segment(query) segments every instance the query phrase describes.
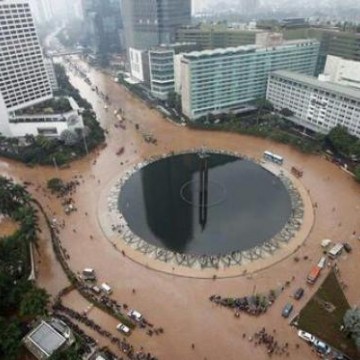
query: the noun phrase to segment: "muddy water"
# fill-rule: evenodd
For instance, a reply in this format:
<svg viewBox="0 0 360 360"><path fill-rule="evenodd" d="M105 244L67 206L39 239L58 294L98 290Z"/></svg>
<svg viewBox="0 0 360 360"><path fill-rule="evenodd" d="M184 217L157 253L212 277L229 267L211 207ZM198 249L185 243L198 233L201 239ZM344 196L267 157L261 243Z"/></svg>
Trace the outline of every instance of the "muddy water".
<svg viewBox="0 0 360 360"><path fill-rule="evenodd" d="M12 235L19 227L17 223L11 219L0 215L0 238Z"/></svg>
<svg viewBox="0 0 360 360"><path fill-rule="evenodd" d="M305 283L306 276L311 266L318 261L322 254L319 242L324 238L350 242L353 247L353 254L340 258L339 265L344 280L349 286L346 292L351 305L356 305L360 296L360 286L357 275L360 271L360 242L355 239L360 233L360 188L350 177L335 166L320 157L304 155L286 146L265 140L232 134L198 131L176 126L166 121L155 110L151 110L107 76L90 69L88 75L95 84L111 98L112 106L107 112L103 103L93 91L80 79L71 74L71 80L94 106L102 124L109 132L106 148L72 164L70 168L57 171L53 167L31 169L10 161L1 160L1 171L20 180L32 181L35 185L29 189L44 205L48 212L66 223L60 234L62 243L70 255L69 263L76 272L89 265L96 270L100 282L107 281L114 289L114 297L121 303L126 303L140 311L153 323L164 328L164 335L151 338L139 329L129 339L137 347L143 345L145 349L158 355L160 359L226 359L251 358L260 360L268 358L265 350L250 343L246 338L263 325L269 329L276 328L278 341L290 343L290 359L316 359L306 345L297 338L296 333L280 315L281 310L296 287L305 286L305 298L295 304L295 311L299 311L318 286L308 287ZM315 224L309 237L296 254L301 260L295 263L294 255L267 269L248 276L213 281L183 278L151 270L132 261L115 250L104 236L98 222L97 209L100 193L104 185L142 159L155 154L201 146L230 149L258 159L265 149L281 154L285 159L285 167L289 170L293 165L304 170L303 183L310 193L313 203L317 203ZM211 294L242 296L279 287L287 280L291 280L291 287L286 289L266 315L255 319L242 314L240 319L235 319L230 311L216 307L207 300ZM47 287L53 294L67 283L53 256L48 236L44 231L40 255L39 274L39 285ZM74 196L78 210L68 216L64 214L60 200L55 198L42 188L50 177L57 176L67 179L82 175L81 184ZM116 323L98 311L91 311L91 317L113 332ZM112 111L120 106L125 110L126 130L113 127L116 120ZM146 144L133 124L139 124L141 130L152 133L158 140L158 145ZM75 292L70 302L73 307L81 309L85 303ZM119 157L116 153L120 146L125 146L125 153ZM295 349L295 343L300 343L300 350ZM193 342L196 349L190 349Z"/></svg>

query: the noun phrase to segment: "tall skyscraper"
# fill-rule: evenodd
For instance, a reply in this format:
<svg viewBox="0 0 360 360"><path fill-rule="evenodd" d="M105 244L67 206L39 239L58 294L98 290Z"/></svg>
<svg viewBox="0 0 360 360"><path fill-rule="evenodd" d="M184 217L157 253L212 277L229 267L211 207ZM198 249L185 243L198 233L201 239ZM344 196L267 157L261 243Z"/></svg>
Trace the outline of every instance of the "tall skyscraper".
<svg viewBox="0 0 360 360"><path fill-rule="evenodd" d="M51 136L59 136L64 129L83 129L82 117L78 113L78 105L70 98L69 103L73 110L63 113L44 113L40 110L35 114L31 111L27 113L27 108L47 100L51 100L53 96L49 76L47 71L28 0L0 0L0 131L1 135L23 137L27 134Z"/></svg>
<svg viewBox="0 0 360 360"><path fill-rule="evenodd" d="M191 0L122 0L122 10L125 36L126 48L147 49L157 45L174 43L176 39L176 31L180 26L191 24Z"/></svg>
<svg viewBox="0 0 360 360"><path fill-rule="evenodd" d="M52 92L46 69L44 63L43 56L29 4L28 0L0 0L0 91L4 100L6 107L9 112L39 103L52 97Z"/></svg>
<svg viewBox="0 0 360 360"><path fill-rule="evenodd" d="M115 53L122 50L121 39L120 35L122 27L120 4L119 0L83 0L83 9L86 34L86 39L88 46L92 49L94 53L100 56L105 56L109 53Z"/></svg>

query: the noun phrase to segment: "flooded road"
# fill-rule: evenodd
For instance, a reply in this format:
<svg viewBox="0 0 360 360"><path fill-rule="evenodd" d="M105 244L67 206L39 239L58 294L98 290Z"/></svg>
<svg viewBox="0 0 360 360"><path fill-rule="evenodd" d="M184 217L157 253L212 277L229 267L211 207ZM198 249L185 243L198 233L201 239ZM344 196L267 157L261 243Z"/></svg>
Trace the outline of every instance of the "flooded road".
<svg viewBox="0 0 360 360"><path fill-rule="evenodd" d="M169 123L155 110L150 109L111 78L81 63L93 83L109 96L112 105L106 112L103 102L93 90L78 77L70 73L71 82L80 90L82 96L92 103L102 126L108 130L107 147L71 164L69 169L57 170L51 167L28 168L21 164L1 159L1 172L22 181L30 181L34 184L29 189L51 215L66 222L60 234L61 243L70 256L69 263L75 273L88 266L95 269L100 283L106 281L112 286L116 300L140 311L151 322L164 328L164 335L150 337L142 330L136 330L129 340L136 348L143 347L163 360L204 359L210 360L229 359L254 359L259 360L268 359L265 349L248 341L248 337L265 325L269 330L276 328L277 341L289 343L290 358L296 360L317 359L308 346L297 337L296 332L280 315L282 307L290 300L295 287L302 286L306 288L304 299L294 305L297 313L318 286L306 287L305 280L311 266L317 262L322 255L321 240L327 238L337 241L348 241L353 247L353 254L341 256L339 265L343 279L348 285L347 296L351 305L359 305L360 293L358 274L360 270L360 242L356 239L360 233L360 187L350 176L320 157L301 154L288 146L261 139L233 134L192 130ZM305 171L302 180L314 204L317 203L315 223L309 237L295 254L301 260L295 263L293 255L263 271L230 279L206 280L181 277L154 271L131 260L114 249L103 233L98 220L98 205L101 192L110 181L147 157L171 151L177 151L202 146L239 152L250 157L260 158L266 149L284 156L285 162L284 167L289 171L293 165ZM287 281L291 283L267 313L260 317L241 316L237 318L227 309L219 308L208 300L209 295L218 294L225 296L247 296L255 292L265 293L282 285ZM38 283L54 294L66 285L66 279L52 252L49 236L45 231L41 237L40 255L38 259ZM74 195L77 211L66 216L59 200L45 189L47 179L55 176L68 180L77 176L81 184ZM97 310L91 310L90 317L115 334L115 321ZM71 292L65 302L76 310L88 305L76 292ZM114 126L117 121L113 111L120 107L124 110L126 130ZM158 141L158 145L146 143L140 132L152 133ZM120 156L115 155L120 147L124 147L124 154Z"/></svg>

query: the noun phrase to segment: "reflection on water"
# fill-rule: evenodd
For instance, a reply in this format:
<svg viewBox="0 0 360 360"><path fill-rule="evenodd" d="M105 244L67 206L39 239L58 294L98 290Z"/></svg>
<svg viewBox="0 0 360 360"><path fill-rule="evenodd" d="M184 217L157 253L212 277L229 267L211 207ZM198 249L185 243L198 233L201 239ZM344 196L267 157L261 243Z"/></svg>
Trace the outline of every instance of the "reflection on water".
<svg viewBox="0 0 360 360"><path fill-rule="evenodd" d="M269 172L252 162L227 155L212 154L204 160L197 154L183 154L159 160L141 169L126 182L119 198L119 207L133 232L148 242L160 247L181 253L204 254L223 254L251 248L264 242L280 231L289 218L291 211L291 201L286 189L279 179Z"/></svg>

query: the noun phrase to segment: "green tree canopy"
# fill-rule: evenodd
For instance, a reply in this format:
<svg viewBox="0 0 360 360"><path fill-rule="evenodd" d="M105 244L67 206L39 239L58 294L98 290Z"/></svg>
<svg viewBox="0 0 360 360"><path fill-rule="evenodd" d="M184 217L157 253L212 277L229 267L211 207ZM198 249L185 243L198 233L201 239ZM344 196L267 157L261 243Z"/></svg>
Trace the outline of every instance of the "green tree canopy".
<svg viewBox="0 0 360 360"><path fill-rule="evenodd" d="M360 309L358 308L352 308L354 309L350 309L345 313L343 321L344 322L345 330L346 331L350 334L356 343L357 347L360 348Z"/></svg>
<svg viewBox="0 0 360 360"><path fill-rule="evenodd" d="M356 181L360 182L360 165L358 165L355 169L355 171L354 172Z"/></svg>
<svg viewBox="0 0 360 360"><path fill-rule="evenodd" d="M25 294L20 304L20 314L23 316L27 316L31 317L42 316L47 314L47 308L49 301L50 295L43 289L34 287Z"/></svg>
<svg viewBox="0 0 360 360"><path fill-rule="evenodd" d="M0 358L8 360L14 360L18 358L19 352L21 345L21 334L20 325L16 319L12 319L9 323L5 318L0 318Z"/></svg>
<svg viewBox="0 0 360 360"><path fill-rule="evenodd" d="M354 135L350 135L346 127L342 126L336 126L330 131L327 137L335 149L337 151L342 154L346 156L360 154L360 142Z"/></svg>

